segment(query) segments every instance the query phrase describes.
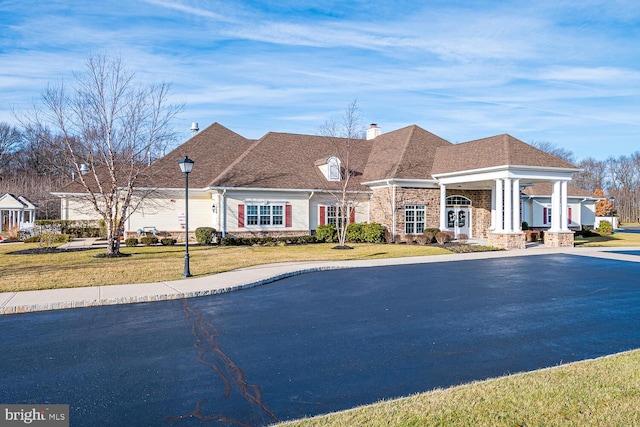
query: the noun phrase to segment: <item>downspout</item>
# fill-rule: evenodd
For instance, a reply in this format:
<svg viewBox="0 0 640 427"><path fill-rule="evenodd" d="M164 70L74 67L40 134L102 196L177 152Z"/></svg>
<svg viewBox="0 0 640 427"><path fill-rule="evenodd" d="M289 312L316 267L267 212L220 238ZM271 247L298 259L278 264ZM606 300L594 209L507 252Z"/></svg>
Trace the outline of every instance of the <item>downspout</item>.
<svg viewBox="0 0 640 427"><path fill-rule="evenodd" d="M227 189L225 188L222 193L220 201L220 208L218 214L219 218L218 219L218 223L222 225L222 237L226 237L226 225L227 227L226 220L226 195Z"/></svg>
<svg viewBox="0 0 640 427"><path fill-rule="evenodd" d="M315 192L316 191L311 191L311 192L308 198L308 205L307 203L308 211L308 219L309 231L309 235L313 234L312 233L312 231L310 227L311 221L311 216L310 203L311 198L314 196Z"/></svg>

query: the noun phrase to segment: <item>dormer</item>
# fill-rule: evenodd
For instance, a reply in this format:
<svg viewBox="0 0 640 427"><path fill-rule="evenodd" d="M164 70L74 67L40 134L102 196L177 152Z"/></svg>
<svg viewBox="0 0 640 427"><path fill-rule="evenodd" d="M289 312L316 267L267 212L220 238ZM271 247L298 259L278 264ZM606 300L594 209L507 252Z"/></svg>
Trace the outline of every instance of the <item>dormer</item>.
<svg viewBox="0 0 640 427"><path fill-rule="evenodd" d="M326 159L322 159L315 162L316 165L322 173L327 181L337 182L341 181L341 163L340 159L334 156L332 156Z"/></svg>

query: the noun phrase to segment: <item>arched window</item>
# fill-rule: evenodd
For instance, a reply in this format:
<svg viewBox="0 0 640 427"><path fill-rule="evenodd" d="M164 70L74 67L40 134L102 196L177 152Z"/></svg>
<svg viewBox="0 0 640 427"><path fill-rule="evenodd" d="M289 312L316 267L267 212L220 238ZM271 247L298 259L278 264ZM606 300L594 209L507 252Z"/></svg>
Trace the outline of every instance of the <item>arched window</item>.
<svg viewBox="0 0 640 427"><path fill-rule="evenodd" d="M328 173L328 181L341 181L341 175L340 171L341 167L340 160L336 157L331 157L327 159Z"/></svg>
<svg viewBox="0 0 640 427"><path fill-rule="evenodd" d="M456 195L454 196L450 196L446 198L446 205L449 206L471 206L471 201L470 199L463 196Z"/></svg>

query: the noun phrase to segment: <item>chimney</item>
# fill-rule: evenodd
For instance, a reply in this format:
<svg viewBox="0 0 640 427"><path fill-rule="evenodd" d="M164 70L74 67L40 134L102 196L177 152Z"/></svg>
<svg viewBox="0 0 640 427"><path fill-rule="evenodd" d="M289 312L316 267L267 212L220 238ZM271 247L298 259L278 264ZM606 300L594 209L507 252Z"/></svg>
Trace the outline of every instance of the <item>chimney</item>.
<svg viewBox="0 0 640 427"><path fill-rule="evenodd" d="M366 132L366 140L372 140L376 138L377 136L381 135L382 131L381 128L377 127L377 124L373 123L370 127Z"/></svg>

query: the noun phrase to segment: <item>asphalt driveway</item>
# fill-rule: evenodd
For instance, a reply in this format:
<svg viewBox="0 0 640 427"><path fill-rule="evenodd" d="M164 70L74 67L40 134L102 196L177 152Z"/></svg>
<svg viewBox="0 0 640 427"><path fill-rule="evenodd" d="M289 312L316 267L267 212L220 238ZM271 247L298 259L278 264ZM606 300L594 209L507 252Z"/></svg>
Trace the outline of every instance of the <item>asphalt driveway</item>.
<svg viewBox="0 0 640 427"><path fill-rule="evenodd" d="M306 274L244 291L187 300L54 311L0 317L0 403L69 403L72 425L131 426L257 425L333 411L440 387L605 355L640 347L640 263L559 254L428 264L347 269Z"/></svg>

